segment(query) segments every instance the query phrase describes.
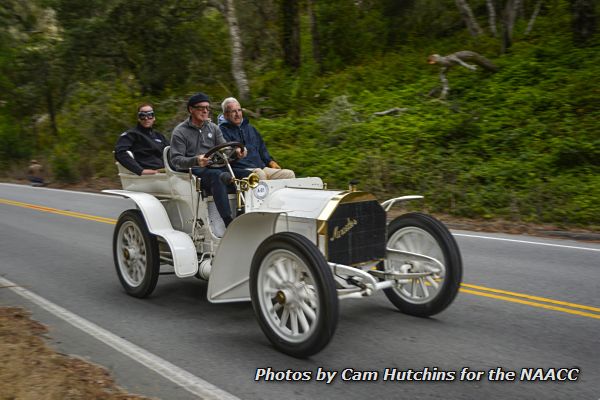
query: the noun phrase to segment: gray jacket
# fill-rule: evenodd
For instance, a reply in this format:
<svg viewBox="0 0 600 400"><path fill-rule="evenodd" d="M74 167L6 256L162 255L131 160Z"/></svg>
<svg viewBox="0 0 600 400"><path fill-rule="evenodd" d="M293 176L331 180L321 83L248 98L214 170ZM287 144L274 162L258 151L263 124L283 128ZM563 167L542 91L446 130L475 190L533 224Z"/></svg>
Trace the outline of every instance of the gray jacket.
<svg viewBox="0 0 600 400"><path fill-rule="evenodd" d="M190 117L182 122L174 128L171 139L170 158L171 164L178 170L186 170L194 166L199 166L197 156L204 153L215 146L226 142L221 131L217 125L211 121L207 121L200 127L193 124Z"/></svg>

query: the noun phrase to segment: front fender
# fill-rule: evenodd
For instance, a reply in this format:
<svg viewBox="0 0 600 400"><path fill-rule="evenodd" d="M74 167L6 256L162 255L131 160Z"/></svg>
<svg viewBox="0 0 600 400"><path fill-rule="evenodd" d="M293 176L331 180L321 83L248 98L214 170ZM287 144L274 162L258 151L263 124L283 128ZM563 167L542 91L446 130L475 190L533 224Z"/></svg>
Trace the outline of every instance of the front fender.
<svg viewBox="0 0 600 400"><path fill-rule="evenodd" d="M142 213L150 233L160 237L166 242L170 249L172 255L174 268L175 272L178 277L187 277L195 275L198 270L198 260L195 246L189 235L180 231L174 230L167 213L164 207L158 199L152 195L146 193L123 190L103 190L104 193L112 194L131 199L136 203L137 207Z"/></svg>
<svg viewBox="0 0 600 400"><path fill-rule="evenodd" d="M406 195L408 196L403 196L390 199L386 200L381 205L387 213L388 212L394 204L398 203L413 200L421 199L425 198L421 195Z"/></svg>
<svg viewBox="0 0 600 400"><path fill-rule="evenodd" d="M213 261L209 279L207 296L209 301L215 303L241 301L250 301L249 277L252 259L259 245L268 237L275 233L277 220L280 214L279 212L252 212L236 217L228 227L224 236L221 240Z"/></svg>

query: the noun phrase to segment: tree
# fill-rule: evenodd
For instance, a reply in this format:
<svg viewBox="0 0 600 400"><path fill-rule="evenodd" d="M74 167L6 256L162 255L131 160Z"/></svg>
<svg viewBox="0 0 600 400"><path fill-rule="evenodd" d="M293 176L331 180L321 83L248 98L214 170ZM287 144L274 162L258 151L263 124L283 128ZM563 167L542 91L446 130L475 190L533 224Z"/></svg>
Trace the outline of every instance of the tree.
<svg viewBox="0 0 600 400"><path fill-rule="evenodd" d="M316 6L316 0L308 0L308 4L310 21L310 27L312 43L312 48L313 58L318 67L319 74L323 71L323 63L321 51L321 45L320 36L317 17L315 8Z"/></svg>
<svg viewBox="0 0 600 400"><path fill-rule="evenodd" d="M483 32L476 20L470 7L466 0L454 0L458 8L462 18L472 36L481 35Z"/></svg>
<svg viewBox="0 0 600 400"><path fill-rule="evenodd" d="M250 95L250 91L244 65L243 47L241 37L234 1L232 0L225 0L223 12L225 16L229 30L231 45L231 71L237 86L239 96L241 101L247 101Z"/></svg>
<svg viewBox="0 0 600 400"><path fill-rule="evenodd" d="M572 12L572 25L574 41L578 44L584 44L592 37L596 30L597 24L597 17L595 8L597 1L591 0L570 0Z"/></svg>
<svg viewBox="0 0 600 400"><path fill-rule="evenodd" d="M56 21L53 9L43 7L34 2L22 4L12 1L7 3L3 19L12 27L5 39L10 40L14 51L11 71L6 71L11 77L11 92L8 98L13 109L20 109L20 113L30 116L34 115L47 117L52 134L56 136L58 131L56 119L57 111L64 95L64 66L60 58L59 46L62 39L62 35Z"/></svg>
<svg viewBox="0 0 600 400"><path fill-rule="evenodd" d="M358 1L338 0L314 1L318 24L319 42L324 69L329 71L357 64L370 57L389 50L387 39L388 25L383 6L380 0L366 0Z"/></svg>
<svg viewBox="0 0 600 400"><path fill-rule="evenodd" d="M486 4L488 9L489 21L490 30L492 34L493 38L498 36L497 32L496 21L496 14L495 5L493 1L494 0L486 0Z"/></svg>
<svg viewBox="0 0 600 400"><path fill-rule="evenodd" d="M297 0L281 0L282 32L282 45L285 64L294 70L298 69L301 64L300 28L299 5Z"/></svg>
<svg viewBox="0 0 600 400"><path fill-rule="evenodd" d="M528 35L532 30L536 19L541 9L542 1L543 0L538 0L535 6L534 10L526 28L525 35Z"/></svg>
<svg viewBox="0 0 600 400"><path fill-rule="evenodd" d="M503 25L502 48L502 53L506 52L506 50L512 46L512 41L514 25L517 17L519 8L520 8L521 0L507 0L505 6L503 13Z"/></svg>

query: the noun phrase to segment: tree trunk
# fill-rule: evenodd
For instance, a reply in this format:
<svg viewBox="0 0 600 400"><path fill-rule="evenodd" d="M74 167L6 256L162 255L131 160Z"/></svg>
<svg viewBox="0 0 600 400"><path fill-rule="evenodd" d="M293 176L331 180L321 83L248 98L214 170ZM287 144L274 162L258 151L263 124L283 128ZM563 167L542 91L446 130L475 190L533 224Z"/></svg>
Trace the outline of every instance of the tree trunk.
<svg viewBox="0 0 600 400"><path fill-rule="evenodd" d="M472 36L476 36L483 33L480 27L475 19L471 9L466 0L455 0L456 4L458 8L462 18Z"/></svg>
<svg viewBox="0 0 600 400"><path fill-rule="evenodd" d="M229 29L231 44L231 69L237 88L239 97L241 101L248 101L250 92L248 82L244 67L243 50L238 22L235 7L234 0L226 0L225 7L225 15Z"/></svg>
<svg viewBox="0 0 600 400"><path fill-rule="evenodd" d="M295 70L300 67L300 30L299 7L297 0L281 0L282 20L282 37L284 57L285 64Z"/></svg>
<svg viewBox="0 0 600 400"><path fill-rule="evenodd" d="M318 28L318 24L316 14L316 0L309 0L308 3L310 19L310 27L312 42L312 51L315 62L317 64L319 73L322 73L323 69L323 65L320 47L320 37Z"/></svg>
<svg viewBox="0 0 600 400"><path fill-rule="evenodd" d="M502 49L502 53L504 53L511 47L512 43L512 36L514 25L516 19L517 11L521 0L507 0L504 10L503 15L503 34Z"/></svg>
<svg viewBox="0 0 600 400"><path fill-rule="evenodd" d="M46 101L49 114L50 122L51 126L51 130L54 136L57 137L58 135L58 131L56 117L56 113L53 96L50 87L46 87Z"/></svg>
<svg viewBox="0 0 600 400"><path fill-rule="evenodd" d="M515 20L519 18L519 16L523 17L524 15L523 1L521 0L514 0L515 16Z"/></svg>
<svg viewBox="0 0 600 400"><path fill-rule="evenodd" d="M445 100L447 97L450 87L449 89L449 84L448 80L446 76L446 73L448 69L446 67L442 67L440 71L440 80L442 84L442 90L440 94L439 99Z"/></svg>
<svg viewBox="0 0 600 400"><path fill-rule="evenodd" d="M533 28L536 19L539 13L541 8L542 0L538 0L536 4L535 8L529 21L525 32L525 35L529 35Z"/></svg>
<svg viewBox="0 0 600 400"><path fill-rule="evenodd" d="M489 18L489 26L493 37L497 37L498 36L496 24L496 16L495 5L493 1L494 0L487 0L486 2L488 10Z"/></svg>
<svg viewBox="0 0 600 400"><path fill-rule="evenodd" d="M583 44L593 36L596 30L597 24L597 17L595 11L595 7L594 0L570 0L572 12L572 21L573 39L578 44Z"/></svg>

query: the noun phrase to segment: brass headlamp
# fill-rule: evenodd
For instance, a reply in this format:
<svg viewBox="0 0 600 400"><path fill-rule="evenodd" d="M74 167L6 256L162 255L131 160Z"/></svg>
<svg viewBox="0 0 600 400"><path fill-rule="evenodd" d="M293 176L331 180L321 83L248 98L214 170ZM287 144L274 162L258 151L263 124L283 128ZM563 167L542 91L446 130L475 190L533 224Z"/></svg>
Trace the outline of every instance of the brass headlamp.
<svg viewBox="0 0 600 400"><path fill-rule="evenodd" d="M257 174L253 172L247 177L240 179L235 179L236 186L237 185L239 185L240 191L244 192L254 188L259 185L258 184L259 180L259 176Z"/></svg>
<svg viewBox="0 0 600 400"><path fill-rule="evenodd" d="M248 176L244 178L240 179L233 179L236 186L237 212L239 214L243 212L243 206L245 202L245 199L243 199L242 192L246 192L258 186L259 180L259 176L253 172Z"/></svg>

